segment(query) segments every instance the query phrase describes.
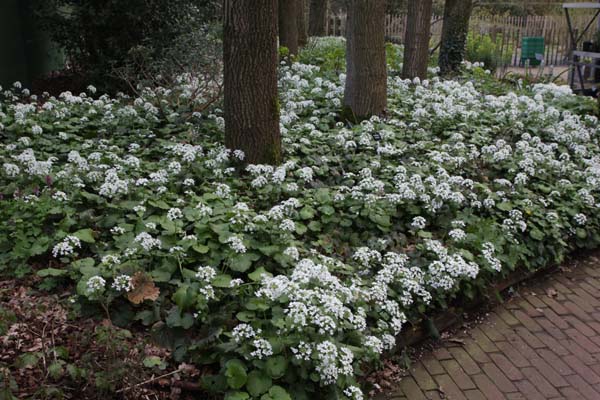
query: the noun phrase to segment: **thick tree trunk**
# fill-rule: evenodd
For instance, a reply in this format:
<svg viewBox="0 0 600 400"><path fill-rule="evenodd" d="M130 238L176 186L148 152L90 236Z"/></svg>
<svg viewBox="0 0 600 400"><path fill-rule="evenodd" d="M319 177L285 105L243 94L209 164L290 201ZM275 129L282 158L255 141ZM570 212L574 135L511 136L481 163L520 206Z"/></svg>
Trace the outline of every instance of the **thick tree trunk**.
<svg viewBox="0 0 600 400"><path fill-rule="evenodd" d="M419 1L410 1L408 4L408 11L403 64L402 77L411 79L417 77L425 79L427 75L427 70L429 55L429 44L431 27L432 5L432 0L423 0Z"/></svg>
<svg viewBox="0 0 600 400"><path fill-rule="evenodd" d="M328 4L328 0L310 0L309 21L309 36L326 36L326 25Z"/></svg>
<svg viewBox="0 0 600 400"><path fill-rule="evenodd" d="M244 150L246 163L256 163L277 164L281 162L281 139L280 135L277 86L277 68L278 62L277 39L277 0L225 0L224 9L224 85L225 141L227 148Z"/></svg>
<svg viewBox="0 0 600 400"><path fill-rule="evenodd" d="M297 0L279 0L278 24L279 24L279 45L288 48L290 55L296 55L298 52L298 42L297 11Z"/></svg>
<svg viewBox="0 0 600 400"><path fill-rule="evenodd" d="M385 0L350 0L349 4L346 31L346 60L347 68L345 88L344 103L347 111L352 113L354 118L360 119L374 115L382 114L387 104L387 69L385 51Z"/></svg>
<svg viewBox="0 0 600 400"><path fill-rule="evenodd" d="M306 4L305 0L297 0L297 17L298 39L298 43L299 47L303 47L307 44L308 40L307 26L306 21Z"/></svg>
<svg viewBox="0 0 600 400"><path fill-rule="evenodd" d="M440 71L442 75L446 75L455 72L459 69L464 57L466 41L469 27L469 22L473 6L473 0L446 0L444 14L439 61Z"/></svg>

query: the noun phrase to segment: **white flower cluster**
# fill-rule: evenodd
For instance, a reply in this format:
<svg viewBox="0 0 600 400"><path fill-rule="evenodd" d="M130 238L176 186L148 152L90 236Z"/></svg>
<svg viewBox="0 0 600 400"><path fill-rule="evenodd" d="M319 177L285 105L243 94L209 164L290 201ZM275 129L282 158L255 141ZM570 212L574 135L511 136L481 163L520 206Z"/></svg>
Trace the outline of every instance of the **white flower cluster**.
<svg viewBox="0 0 600 400"><path fill-rule="evenodd" d="M63 241L57 244L53 248L52 253L53 257L66 256L72 255L75 251L76 248L81 248L81 243L80 239L74 236L69 235L63 239Z"/></svg>

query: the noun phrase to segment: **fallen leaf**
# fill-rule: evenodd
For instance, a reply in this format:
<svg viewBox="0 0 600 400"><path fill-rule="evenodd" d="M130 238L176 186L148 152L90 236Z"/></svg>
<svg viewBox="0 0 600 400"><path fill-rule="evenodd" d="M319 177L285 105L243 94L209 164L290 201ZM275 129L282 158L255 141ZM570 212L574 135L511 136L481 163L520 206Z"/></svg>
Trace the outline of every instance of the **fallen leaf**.
<svg viewBox="0 0 600 400"><path fill-rule="evenodd" d="M149 300L154 301L158 298L160 291L155 285L150 276L142 272L137 272L133 277L131 281L133 288L129 292L127 296L130 301L135 304L140 304L145 300Z"/></svg>
<svg viewBox="0 0 600 400"><path fill-rule="evenodd" d="M558 292L554 289L553 288L549 288L548 290L547 288L546 294L550 297L554 297L558 296Z"/></svg>

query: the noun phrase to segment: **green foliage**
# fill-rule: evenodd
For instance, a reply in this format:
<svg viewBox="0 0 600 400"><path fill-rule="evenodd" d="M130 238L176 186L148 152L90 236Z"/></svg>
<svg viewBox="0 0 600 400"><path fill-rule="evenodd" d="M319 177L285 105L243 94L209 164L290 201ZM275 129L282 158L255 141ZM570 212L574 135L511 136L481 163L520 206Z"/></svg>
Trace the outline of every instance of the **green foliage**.
<svg viewBox="0 0 600 400"><path fill-rule="evenodd" d="M189 95L197 86L184 78L171 88L141 90L139 98L72 96L33 99L19 90L7 91L0 102L1 167L0 254L3 274L24 274L32 265L48 291L57 286L73 287L75 306L84 314L110 318L115 326L145 328L156 344L168 348L173 361L200 364L207 374L199 378L206 391L231 399L346 398L366 364L376 363L406 321L415 323L434 313L477 296L494 281L519 268L534 270L562 261L570 251L599 245L600 218L597 212L599 139L597 119L585 114L591 100L573 96L566 87L499 82L481 68L468 66L453 81L432 78L419 84L390 77L388 118L372 118L353 125L338 121L343 93L342 68L334 59L343 59L343 41L327 45L314 64L281 65L279 82L284 164L277 166L241 166L242 154L224 149L222 111L212 107L199 114ZM86 378L110 394L132 367L115 364L131 350L129 330L101 326L92 338L105 350L101 371ZM55 376L80 375L65 356L47 373ZM160 371L166 358L152 354L138 360L143 371ZM41 354L31 354L18 361L24 366L38 362Z"/></svg>
<svg viewBox="0 0 600 400"><path fill-rule="evenodd" d="M199 29L202 22L214 17L216 3L209 0L172 0L168 1L156 0L34 0L31 7L42 27L50 34L51 38L65 50L71 66L84 75L102 89L108 89L111 70L124 66L129 59L130 51L140 46L144 47L152 59L157 59L168 50L174 40L183 34Z"/></svg>
<svg viewBox="0 0 600 400"><path fill-rule="evenodd" d="M490 35L477 35L472 32L469 32L467 39L465 59L471 62L483 62L486 68L494 72L497 68L510 62L514 50L509 46L503 49L504 54L501 56L501 39L499 36L494 43Z"/></svg>

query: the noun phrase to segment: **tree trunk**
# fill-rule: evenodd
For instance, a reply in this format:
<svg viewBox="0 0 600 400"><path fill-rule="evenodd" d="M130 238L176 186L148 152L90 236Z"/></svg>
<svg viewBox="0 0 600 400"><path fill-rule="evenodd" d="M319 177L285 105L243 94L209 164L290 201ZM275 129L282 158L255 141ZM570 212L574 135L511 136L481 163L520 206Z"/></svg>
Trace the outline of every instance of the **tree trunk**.
<svg viewBox="0 0 600 400"><path fill-rule="evenodd" d="M387 104L387 70L385 50L385 0L349 0L348 15L346 30L346 60L347 68L344 99L344 103L347 112L351 112L354 120L382 114Z"/></svg>
<svg viewBox="0 0 600 400"><path fill-rule="evenodd" d="M429 54L429 44L431 28L432 4L432 0L422 0L420 1L409 1L408 6L407 26L405 37L404 59L403 62L402 77L411 79L418 77L422 79L426 79Z"/></svg>
<svg viewBox="0 0 600 400"><path fill-rule="evenodd" d="M445 75L458 71L460 67L464 57L466 41L469 27L469 22L473 6L473 0L446 0L444 12L444 17L439 60L440 74Z"/></svg>
<svg viewBox="0 0 600 400"><path fill-rule="evenodd" d="M297 0L279 0L278 25L279 23L279 45L288 48L290 55L297 55L298 51L297 3Z"/></svg>
<svg viewBox="0 0 600 400"><path fill-rule="evenodd" d="M225 0L224 9L224 100L225 122L225 143L228 149L238 149L244 151L246 163L277 164L281 162L281 141L279 125L277 78L278 53L277 48L277 0Z"/></svg>
<svg viewBox="0 0 600 400"><path fill-rule="evenodd" d="M327 15L328 5L328 0L310 0L309 21L309 36L326 36Z"/></svg>
<svg viewBox="0 0 600 400"><path fill-rule="evenodd" d="M297 0L297 17L298 39L298 43L299 47L303 47L307 44L308 40L307 26L306 21L306 17L305 19L306 13L305 0Z"/></svg>

